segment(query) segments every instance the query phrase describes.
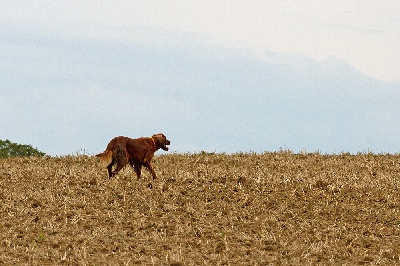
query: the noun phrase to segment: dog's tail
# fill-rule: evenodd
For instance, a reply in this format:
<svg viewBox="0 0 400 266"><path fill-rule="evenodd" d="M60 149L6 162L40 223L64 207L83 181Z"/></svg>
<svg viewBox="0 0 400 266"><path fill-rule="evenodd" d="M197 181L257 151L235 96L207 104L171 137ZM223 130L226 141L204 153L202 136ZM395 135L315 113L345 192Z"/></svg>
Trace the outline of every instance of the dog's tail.
<svg viewBox="0 0 400 266"><path fill-rule="evenodd" d="M110 150L106 149L105 151L101 153L96 155L99 159L107 164L110 164L112 162L112 158L113 154L112 150Z"/></svg>

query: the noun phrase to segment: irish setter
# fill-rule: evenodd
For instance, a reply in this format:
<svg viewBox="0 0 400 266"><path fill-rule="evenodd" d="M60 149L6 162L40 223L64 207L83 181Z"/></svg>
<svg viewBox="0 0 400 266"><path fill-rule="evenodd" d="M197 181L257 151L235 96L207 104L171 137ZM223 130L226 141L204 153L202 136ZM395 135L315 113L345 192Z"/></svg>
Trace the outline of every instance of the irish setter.
<svg viewBox="0 0 400 266"><path fill-rule="evenodd" d="M141 174L141 169L144 165L151 173L154 180L156 175L151 163L154 153L160 148L166 151L169 151L167 145L170 145L170 141L161 133L158 133L149 138L145 137L134 139L122 136L116 137L111 140L107 146L106 150L96 156L107 163L108 174L110 178L115 175L128 163L133 167L139 180ZM112 172L112 168L115 163L116 165L115 169Z"/></svg>

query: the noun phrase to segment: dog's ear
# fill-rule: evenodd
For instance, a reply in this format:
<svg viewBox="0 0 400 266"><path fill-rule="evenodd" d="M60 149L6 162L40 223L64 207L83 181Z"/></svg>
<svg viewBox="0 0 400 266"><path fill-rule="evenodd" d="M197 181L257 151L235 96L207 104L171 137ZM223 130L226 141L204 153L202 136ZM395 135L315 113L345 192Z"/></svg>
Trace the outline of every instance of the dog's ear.
<svg viewBox="0 0 400 266"><path fill-rule="evenodd" d="M159 147L161 141L160 134L154 134L152 137L155 143L156 147Z"/></svg>
<svg viewBox="0 0 400 266"><path fill-rule="evenodd" d="M164 134L160 133L159 134L155 134L154 133L153 138L156 144L157 149L158 148L160 148L166 151L168 151L168 149L167 145L171 144L170 143L166 138Z"/></svg>
<svg viewBox="0 0 400 266"><path fill-rule="evenodd" d="M167 138L163 135L165 134L159 133L158 134L154 134L152 137L159 140L160 141L164 139L165 139Z"/></svg>

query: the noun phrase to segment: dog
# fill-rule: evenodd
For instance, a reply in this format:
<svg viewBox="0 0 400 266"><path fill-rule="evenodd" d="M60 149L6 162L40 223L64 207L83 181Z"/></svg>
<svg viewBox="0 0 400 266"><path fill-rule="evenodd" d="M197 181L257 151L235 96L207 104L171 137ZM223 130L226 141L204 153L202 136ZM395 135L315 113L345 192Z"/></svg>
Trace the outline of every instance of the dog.
<svg viewBox="0 0 400 266"><path fill-rule="evenodd" d="M167 145L170 145L170 141L161 133L155 134L151 137L145 137L134 139L122 136L114 137L109 143L105 151L95 156L109 165L107 167L109 178L114 176L128 163L133 167L138 179L140 178L142 166L145 166L151 173L153 180L156 179L156 175L151 163L154 153L160 148L166 151L169 151ZM112 172L112 168L115 163L116 165L115 169Z"/></svg>

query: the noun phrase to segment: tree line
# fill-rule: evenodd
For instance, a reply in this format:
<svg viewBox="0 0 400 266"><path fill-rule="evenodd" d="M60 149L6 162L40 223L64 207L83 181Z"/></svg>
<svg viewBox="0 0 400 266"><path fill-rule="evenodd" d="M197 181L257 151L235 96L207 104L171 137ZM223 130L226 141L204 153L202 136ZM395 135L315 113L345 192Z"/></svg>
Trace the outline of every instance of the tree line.
<svg viewBox="0 0 400 266"><path fill-rule="evenodd" d="M14 143L7 139L5 140L0 140L0 158L19 157L27 156L29 157L36 156L40 157L46 155L45 153L38 150L30 145L20 144Z"/></svg>

